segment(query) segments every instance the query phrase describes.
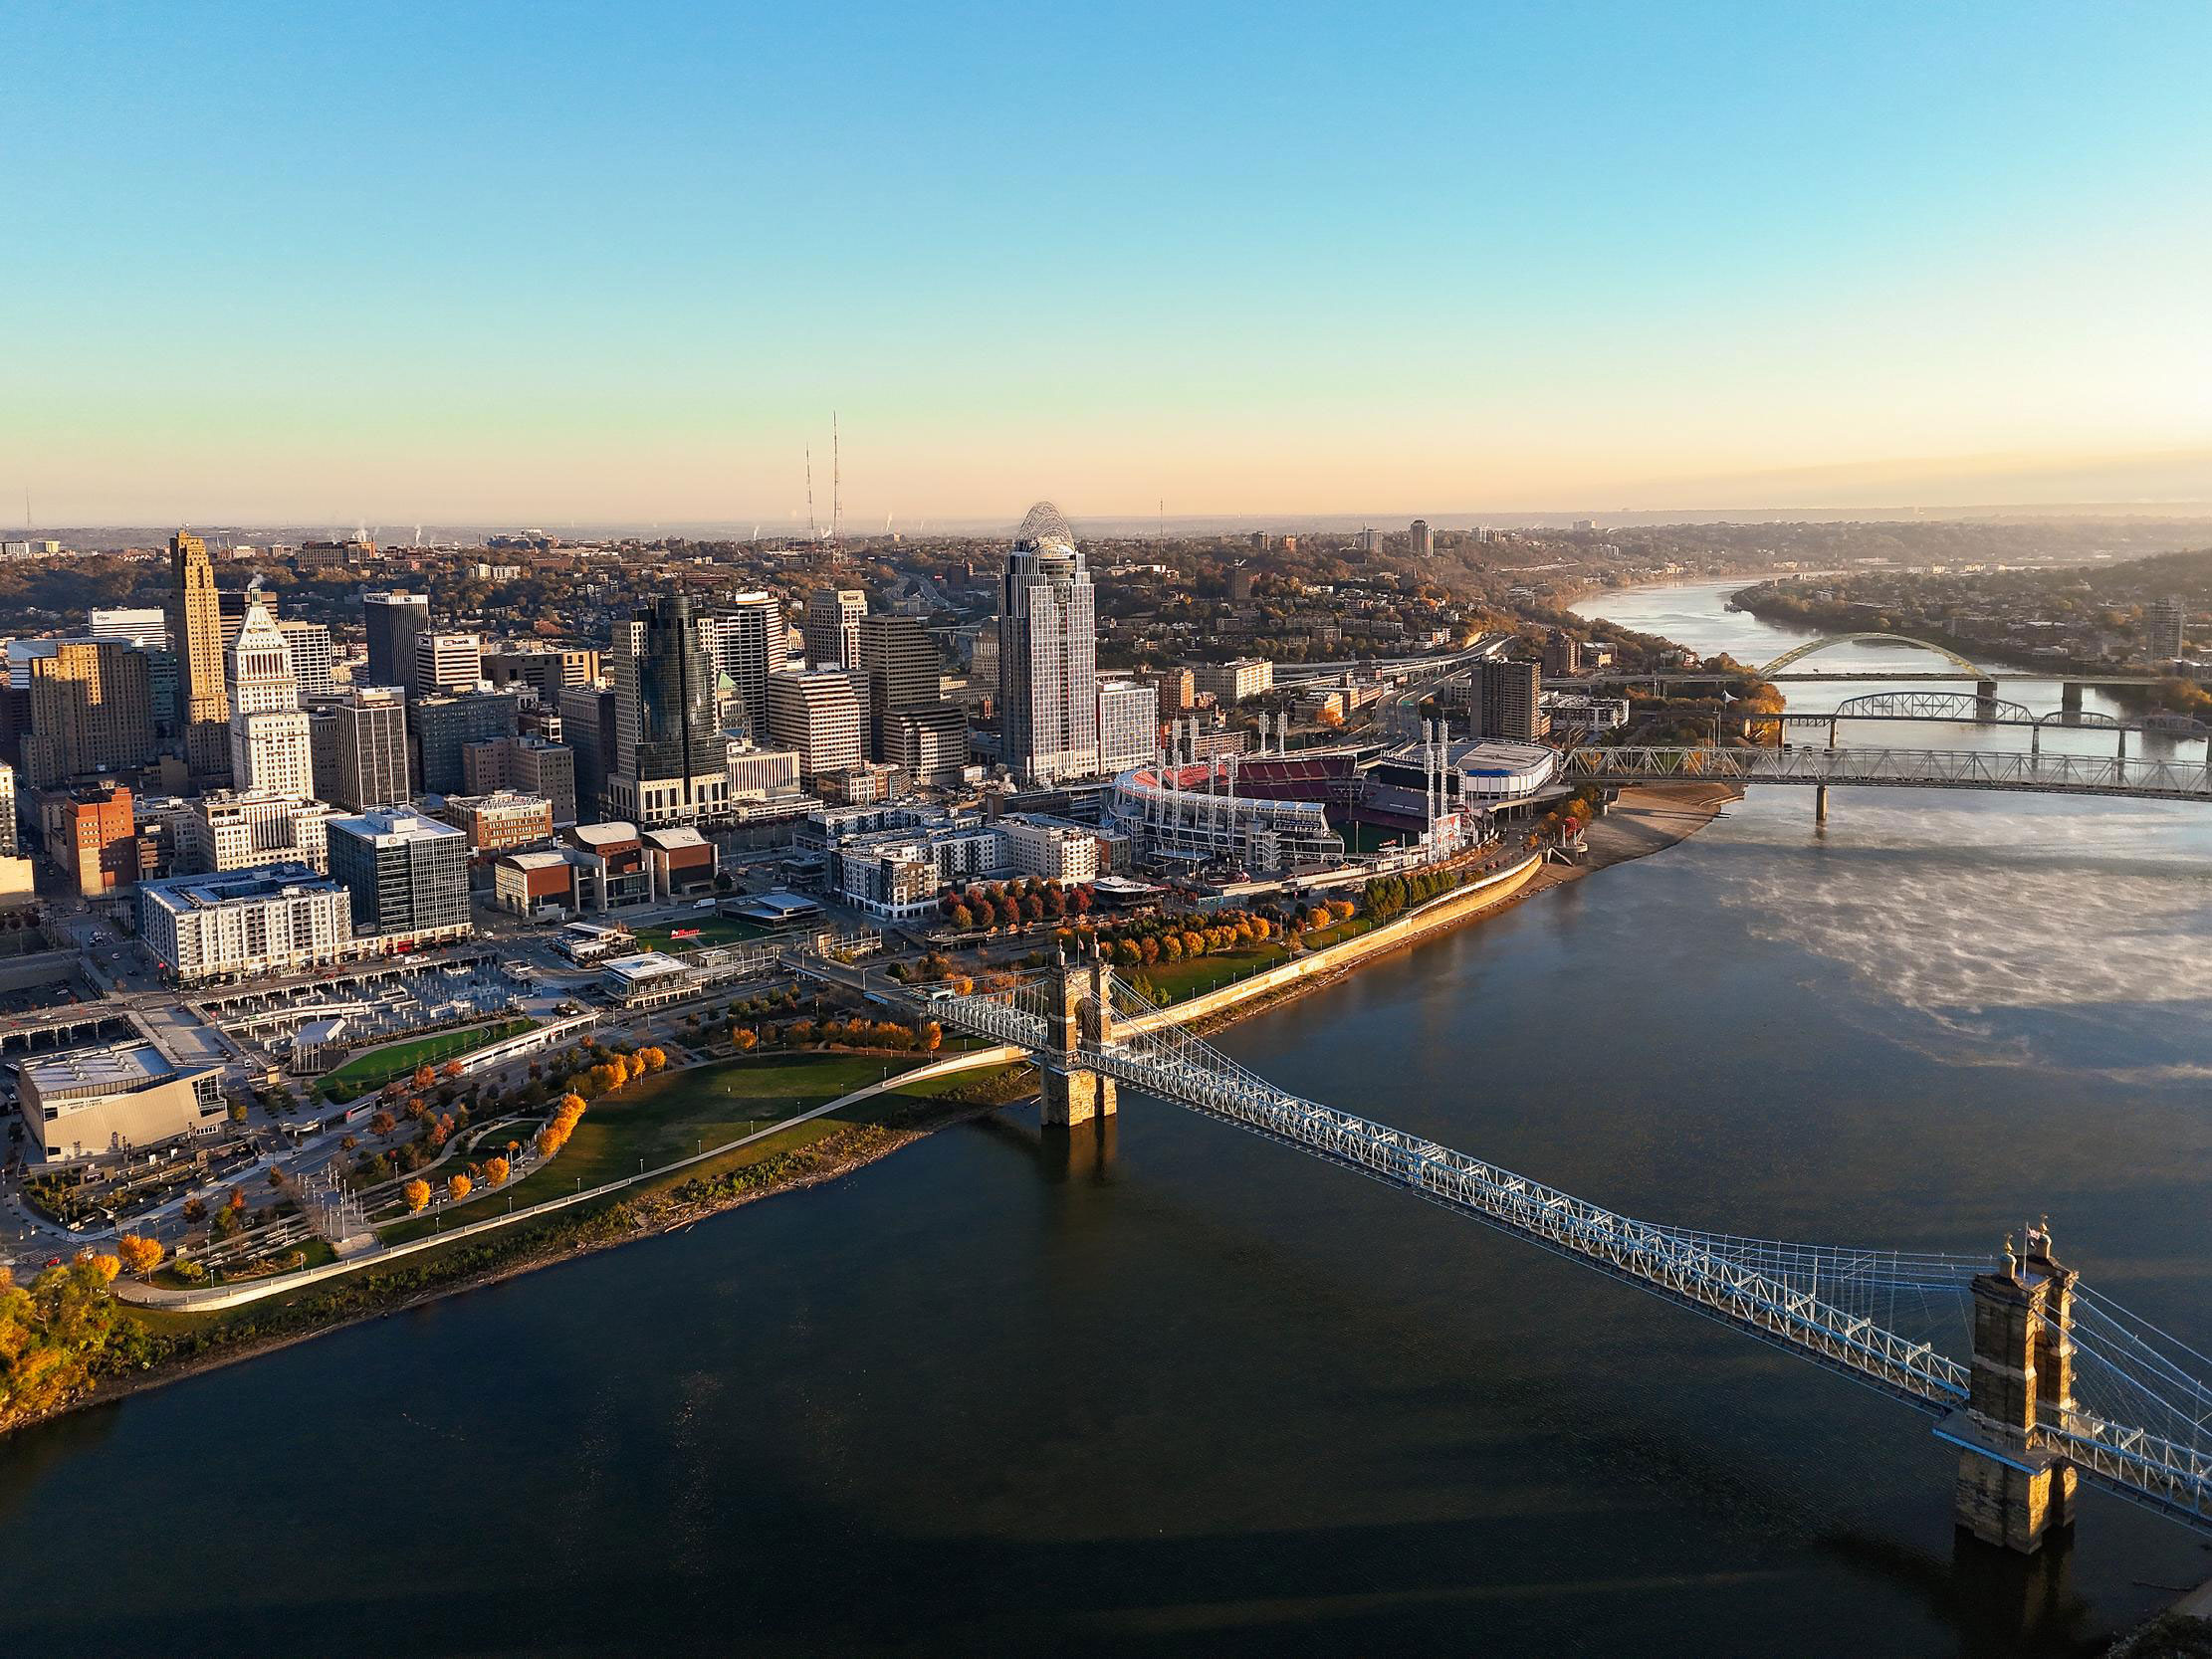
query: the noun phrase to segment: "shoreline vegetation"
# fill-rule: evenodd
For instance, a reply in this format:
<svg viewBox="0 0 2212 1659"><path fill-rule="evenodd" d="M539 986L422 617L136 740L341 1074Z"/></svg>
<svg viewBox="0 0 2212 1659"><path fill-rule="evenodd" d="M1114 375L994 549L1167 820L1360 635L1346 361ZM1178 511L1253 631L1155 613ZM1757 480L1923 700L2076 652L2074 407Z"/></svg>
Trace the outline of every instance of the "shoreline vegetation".
<svg viewBox="0 0 2212 1659"><path fill-rule="evenodd" d="M997 1060L900 1087L896 1076L837 1117L816 1116L728 1158L717 1158L573 1210L563 1210L392 1263L227 1311L192 1313L116 1303L111 1348L87 1387L14 1416L0 1435L111 1401L588 1253L675 1231L764 1197L816 1185L854 1171L930 1134L1033 1097L1035 1072L1028 1063ZM1633 787L1586 830L1587 858L1581 865L1541 865L1509 891L1471 905L1438 904L1439 918L1380 946L1349 937L1332 948L1332 963L1288 983L1242 990L1233 983L1193 1001L1220 1001L1190 1019L1193 1031L1212 1032L1339 981L1373 960L1405 950L1594 872L1673 846L1710 822L1739 791L1715 783ZM654 1079L659 1088L704 1087L732 1068L774 1069L782 1082L855 1081L837 1072L838 1061L913 1067L916 1055L812 1055L711 1061ZM853 1091L829 1085L824 1104ZM592 1109L599 1116L617 1104L611 1098Z"/></svg>

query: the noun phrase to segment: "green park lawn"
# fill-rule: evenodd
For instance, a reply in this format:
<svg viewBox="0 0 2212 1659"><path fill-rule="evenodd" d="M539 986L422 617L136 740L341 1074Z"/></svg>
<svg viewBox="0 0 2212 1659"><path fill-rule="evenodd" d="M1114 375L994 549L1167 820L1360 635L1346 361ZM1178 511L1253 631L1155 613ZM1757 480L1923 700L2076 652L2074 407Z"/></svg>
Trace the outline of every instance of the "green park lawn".
<svg viewBox="0 0 2212 1659"><path fill-rule="evenodd" d="M478 1027L448 1031L386 1045L355 1055L318 1082L317 1088L327 1101L341 1103L378 1089L393 1078L409 1075L425 1062L434 1065L530 1029L535 1021L519 1018Z"/></svg>
<svg viewBox="0 0 2212 1659"><path fill-rule="evenodd" d="M633 931L637 945L640 950L686 950L734 943L768 936L769 930L745 921L702 912L697 918ZM672 939L672 933L678 930L698 929L697 938Z"/></svg>
<svg viewBox="0 0 2212 1659"><path fill-rule="evenodd" d="M657 1168L706 1146L729 1141L881 1079L887 1062L883 1058L802 1054L739 1060L675 1072L643 1081L591 1103L567 1144L549 1165L497 1191L494 1203L473 1199L445 1213L458 1224L491 1216L512 1196L517 1208L637 1173L640 1167ZM811 1142L852 1122L868 1121L882 1108L873 1100L799 1126L667 1176L672 1186L697 1175L710 1175ZM379 1229L385 1243L398 1243L433 1229L431 1220L422 1217ZM888 1061L894 1073L920 1063L911 1057Z"/></svg>

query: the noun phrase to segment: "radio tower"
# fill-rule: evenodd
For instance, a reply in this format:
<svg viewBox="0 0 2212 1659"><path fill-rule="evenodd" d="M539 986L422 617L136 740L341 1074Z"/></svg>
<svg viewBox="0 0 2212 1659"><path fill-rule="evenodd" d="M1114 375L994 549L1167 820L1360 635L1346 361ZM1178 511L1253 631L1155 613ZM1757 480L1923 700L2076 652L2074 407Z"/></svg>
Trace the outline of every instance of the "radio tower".
<svg viewBox="0 0 2212 1659"><path fill-rule="evenodd" d="M837 415L833 410L832 541L835 559L841 563L845 554L841 525L841 454L839 444Z"/></svg>
<svg viewBox="0 0 2212 1659"><path fill-rule="evenodd" d="M807 506L809 550L818 550L818 531L814 511L811 482L810 445L804 449L805 463L806 499Z"/></svg>

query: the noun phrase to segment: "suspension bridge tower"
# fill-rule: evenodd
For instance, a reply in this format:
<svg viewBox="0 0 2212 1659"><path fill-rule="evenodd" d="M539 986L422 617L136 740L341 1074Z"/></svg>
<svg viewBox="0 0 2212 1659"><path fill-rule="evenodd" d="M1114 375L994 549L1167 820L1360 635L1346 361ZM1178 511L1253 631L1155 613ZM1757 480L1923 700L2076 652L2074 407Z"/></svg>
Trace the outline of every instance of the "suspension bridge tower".
<svg viewBox="0 0 2212 1659"><path fill-rule="evenodd" d="M2079 1477L2072 1463L2032 1446L2032 1431L2040 1422L2063 1421L2073 1410L2073 1294L2078 1275L2054 1259L2047 1221L2025 1230L2026 1256L2016 1258L2010 1238L2006 1239L2003 1270L1979 1275L1971 1283L1973 1344L1967 1428L1944 1435L1961 1446L1955 1505L1956 1523L1982 1541L2026 1554L2038 1550L2049 1533L2072 1523Z"/></svg>
<svg viewBox="0 0 2212 1659"><path fill-rule="evenodd" d="M1112 1028L1112 969L1092 942L1087 959L1070 963L1063 950L1047 983L1052 1000L1047 1012L1048 1047L1038 1055L1041 1084L1040 1122L1045 1126L1070 1127L1115 1115L1118 1106L1116 1080L1100 1076L1085 1060L1083 1043L1103 1044L1110 1039Z"/></svg>

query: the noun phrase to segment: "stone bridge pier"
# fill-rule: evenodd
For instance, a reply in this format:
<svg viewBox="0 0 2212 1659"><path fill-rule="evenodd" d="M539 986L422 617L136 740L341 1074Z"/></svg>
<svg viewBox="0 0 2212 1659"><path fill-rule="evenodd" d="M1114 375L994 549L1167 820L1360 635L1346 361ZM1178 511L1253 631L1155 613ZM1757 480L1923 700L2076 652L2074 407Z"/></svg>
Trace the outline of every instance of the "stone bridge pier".
<svg viewBox="0 0 2212 1659"><path fill-rule="evenodd" d="M1046 1016L1048 1046L1037 1055L1041 1082L1040 1123L1048 1127L1075 1127L1114 1116L1118 1106L1116 1081L1089 1068L1082 1056L1083 1042L1102 1043L1110 1040L1112 1028L1112 969L1092 944L1087 959L1069 963L1063 950L1048 984L1051 1001Z"/></svg>
<svg viewBox="0 0 2212 1659"><path fill-rule="evenodd" d="M2078 1275L2053 1259L2047 1222L2026 1230L2026 1256L2016 1257L2008 1237L2003 1270L1976 1276L1972 1282L1973 1346L1967 1422L1941 1432L1961 1447L1955 1502L1956 1524L1980 1540L2024 1554L2036 1552L2051 1533L2072 1523L2079 1477L2072 1463L2029 1447L2029 1435L2040 1420L2073 1411L2072 1296Z"/></svg>

